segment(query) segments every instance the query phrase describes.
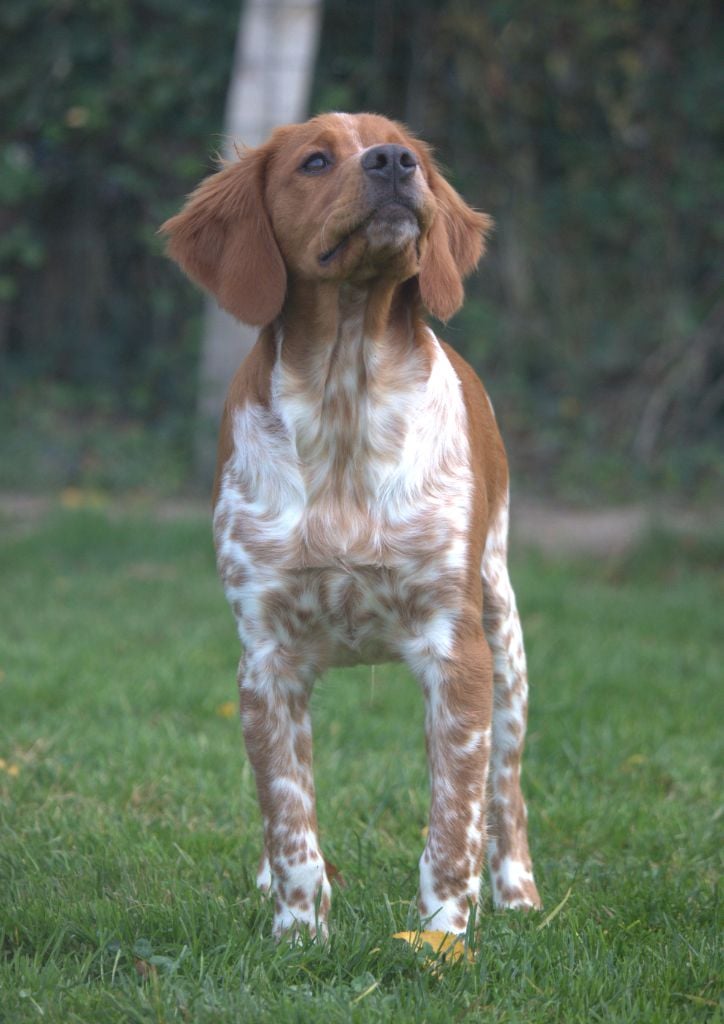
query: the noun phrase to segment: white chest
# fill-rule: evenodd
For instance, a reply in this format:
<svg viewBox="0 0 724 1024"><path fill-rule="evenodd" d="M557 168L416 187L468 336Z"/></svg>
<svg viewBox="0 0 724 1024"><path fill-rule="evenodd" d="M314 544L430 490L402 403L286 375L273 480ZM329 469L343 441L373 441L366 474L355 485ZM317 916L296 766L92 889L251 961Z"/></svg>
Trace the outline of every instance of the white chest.
<svg viewBox="0 0 724 1024"><path fill-rule="evenodd" d="M465 570L472 488L466 416L458 379L435 339L431 359L412 349L392 367L379 352L349 349L319 376L318 387L303 384L278 361L273 373L270 407L248 404L234 413L234 451L225 468L215 515L215 533L220 572L246 644L283 631L291 641L313 631L334 661L365 659L373 636L387 654L395 651L398 635L455 611Z"/></svg>

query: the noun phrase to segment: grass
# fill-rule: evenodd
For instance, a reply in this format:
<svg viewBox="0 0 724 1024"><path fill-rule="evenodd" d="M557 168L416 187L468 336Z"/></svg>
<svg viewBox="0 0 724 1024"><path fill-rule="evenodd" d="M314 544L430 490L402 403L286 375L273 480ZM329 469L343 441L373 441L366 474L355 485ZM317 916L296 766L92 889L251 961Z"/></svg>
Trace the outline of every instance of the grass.
<svg viewBox="0 0 724 1024"><path fill-rule="evenodd" d="M475 960L432 971L422 955L391 936L415 923L414 898L427 801L420 696L406 672L391 666L330 674L315 691L314 706L319 811L325 852L344 870L349 887L336 891L329 946L275 946L270 939L270 907L252 885L261 837L252 781L233 708L237 651L233 625L216 580L206 522L160 523L149 517L113 521L102 513L77 510L2 533L0 563L0 1021L115 1022L460 1022L679 1022L720 1020L717 944L720 770L722 545L713 541L675 545L663 537L617 562L552 563L527 555L512 567L527 636L533 694L525 775L532 843L545 913L525 916L492 912L487 887L473 940Z"/></svg>

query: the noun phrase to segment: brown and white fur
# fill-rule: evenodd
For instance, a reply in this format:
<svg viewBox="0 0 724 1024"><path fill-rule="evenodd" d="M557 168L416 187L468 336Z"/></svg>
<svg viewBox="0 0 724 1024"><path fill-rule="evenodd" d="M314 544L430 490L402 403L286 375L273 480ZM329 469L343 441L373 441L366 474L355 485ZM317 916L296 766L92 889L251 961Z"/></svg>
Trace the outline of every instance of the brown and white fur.
<svg viewBox="0 0 724 1024"><path fill-rule="evenodd" d="M420 863L419 912L431 928L458 933L465 930L470 906L476 904L486 837L494 902L499 907L538 907L519 780L527 710L527 674L520 622L507 570L508 476L505 454L489 400L474 371L425 324L424 308L446 321L463 303L462 280L479 261L490 218L469 208L438 172L426 146L397 124L376 115L329 114L275 130L268 142L203 181L180 213L163 225L171 257L238 319L264 328L230 385L221 430L214 498L214 532L220 572L244 648L238 675L244 735L258 790L266 844L258 881L274 895L274 936L303 929L326 936L331 884L317 835L309 699L316 678L330 666L403 660L417 677L424 695L431 796L429 831Z"/></svg>

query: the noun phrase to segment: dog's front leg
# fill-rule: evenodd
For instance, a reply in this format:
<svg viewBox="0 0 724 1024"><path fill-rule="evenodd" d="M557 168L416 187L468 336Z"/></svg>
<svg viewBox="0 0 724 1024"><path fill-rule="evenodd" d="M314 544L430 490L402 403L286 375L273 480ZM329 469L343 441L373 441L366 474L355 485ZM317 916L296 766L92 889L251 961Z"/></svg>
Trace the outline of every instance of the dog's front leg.
<svg viewBox="0 0 724 1024"><path fill-rule="evenodd" d="M314 787L312 771L312 738L308 704L312 683L303 681L290 651L266 648L262 657L250 656L242 660L239 676L241 712L246 747L254 772L264 825L264 840L271 873L271 893L274 899L274 937L307 929L312 936L327 936L326 920L330 903L330 888L318 842Z"/></svg>
<svg viewBox="0 0 724 1024"><path fill-rule="evenodd" d="M491 656L480 626L471 626L461 638L461 629L453 651L444 657L432 656L416 669L422 683L426 701L426 735L431 791L431 803L428 837L420 862L419 912L431 929L459 933L466 929L470 907L477 905L485 838L485 803L491 732L492 674Z"/></svg>

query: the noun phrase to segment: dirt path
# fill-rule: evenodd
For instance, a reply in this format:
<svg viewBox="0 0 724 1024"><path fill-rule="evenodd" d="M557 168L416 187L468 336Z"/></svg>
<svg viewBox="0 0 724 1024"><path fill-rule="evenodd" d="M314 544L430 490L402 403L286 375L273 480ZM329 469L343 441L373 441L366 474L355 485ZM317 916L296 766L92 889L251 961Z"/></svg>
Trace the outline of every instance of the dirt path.
<svg viewBox="0 0 724 1024"><path fill-rule="evenodd" d="M514 500L511 516L511 539L513 544L538 549L549 554L588 555L602 557L620 554L634 547L654 528L687 535L703 533L724 521L722 509L703 510L641 504L603 508L599 510L575 508L523 498ZM210 517L209 502L199 498L116 497L69 489L56 495L34 495L0 492L0 541L33 527L55 508L100 508L116 518L131 515L150 515L162 521Z"/></svg>
<svg viewBox="0 0 724 1024"><path fill-rule="evenodd" d="M696 509L642 504L606 507L599 510L571 508L561 505L539 503L529 499L520 499L513 507L511 514L511 533L513 542L537 548L549 554L588 554L599 557L621 554L641 542L653 529L684 535L697 535L705 532L724 520L720 509L715 515Z"/></svg>

